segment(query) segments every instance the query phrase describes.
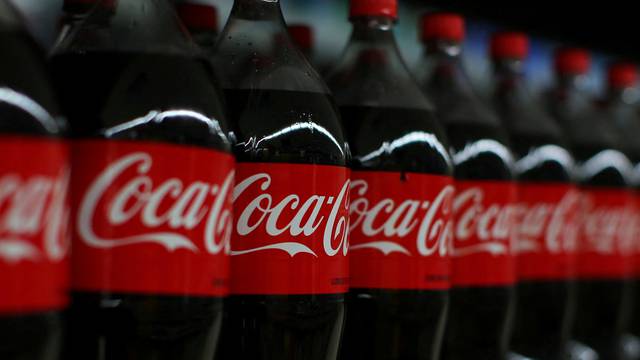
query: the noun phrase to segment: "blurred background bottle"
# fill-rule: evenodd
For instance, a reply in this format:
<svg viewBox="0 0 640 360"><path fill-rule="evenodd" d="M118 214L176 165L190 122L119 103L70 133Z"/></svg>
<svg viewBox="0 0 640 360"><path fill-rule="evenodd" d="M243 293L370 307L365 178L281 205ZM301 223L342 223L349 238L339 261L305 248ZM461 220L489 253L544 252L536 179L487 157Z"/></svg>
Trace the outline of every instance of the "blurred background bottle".
<svg viewBox="0 0 640 360"><path fill-rule="evenodd" d="M564 135L559 125L530 93L525 78L524 67L529 51L529 39L525 34L516 32L498 32L492 36L490 54L493 61L495 83L493 101L510 138L516 158L515 169L518 186L518 202L516 219L515 250L517 257L517 267L516 312L510 350L527 358L564 360L564 350L568 339L570 323L569 308L572 298L571 293L572 281L575 274L575 264L579 201L579 195L573 183L575 165Z"/></svg>
<svg viewBox="0 0 640 360"><path fill-rule="evenodd" d="M451 147L457 191L453 209L454 223L452 263L452 288L450 292L450 306L443 353L445 359L467 359L471 358L502 359L506 356L514 305L515 263L512 238L515 227L514 206L517 199L513 158L507 134L498 117L475 93L462 67L462 41L466 35L463 17L452 13L434 13L423 16L421 35L425 45L423 58L414 72L423 89L435 103L437 115L445 128Z"/></svg>
<svg viewBox="0 0 640 360"><path fill-rule="evenodd" d="M572 342L570 346L570 356L581 359L580 354L591 353L598 358L616 359L620 356L619 343L624 323L629 315L627 303L630 289L629 275L631 264L629 247L633 241L624 224L632 205L632 199L629 190L630 185L631 161L620 151L622 142L612 120L601 105L597 104L592 96L584 90L584 79L589 72L590 56L585 50L572 48L561 48L555 56L556 84L549 94L550 110L564 130L577 163L577 178L582 194L582 219L578 234L578 244L575 319L572 328Z"/></svg>

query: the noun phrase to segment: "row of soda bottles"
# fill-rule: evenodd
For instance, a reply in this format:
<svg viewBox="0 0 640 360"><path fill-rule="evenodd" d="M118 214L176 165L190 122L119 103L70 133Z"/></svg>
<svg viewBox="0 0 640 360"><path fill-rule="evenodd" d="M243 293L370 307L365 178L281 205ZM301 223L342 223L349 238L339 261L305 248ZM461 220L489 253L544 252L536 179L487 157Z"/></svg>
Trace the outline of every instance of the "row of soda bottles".
<svg viewBox="0 0 640 360"><path fill-rule="evenodd" d="M556 53L557 81L541 105L528 94L522 71L528 48L527 37L519 33L497 33L490 43L496 82L491 105L475 96L460 66L464 21L458 14L427 14L421 28L427 52L413 75L401 58L393 35L398 0L350 0L353 33L342 57L326 77L330 90L289 39L277 0L235 0L229 20L217 42L206 33L214 18L202 7L181 8L182 16L208 50L206 56L192 44L168 0L66 0L65 27L48 61L30 39L7 1L0 1L0 241L0 358L9 360L100 359L172 360L251 359L305 360L364 359L632 359L639 355L640 308L634 308L633 289L640 272L640 198L634 164L640 163L640 121L629 99L638 76L633 65L615 64L609 70L609 94L596 102L582 90L590 56L585 50L565 48Z"/></svg>

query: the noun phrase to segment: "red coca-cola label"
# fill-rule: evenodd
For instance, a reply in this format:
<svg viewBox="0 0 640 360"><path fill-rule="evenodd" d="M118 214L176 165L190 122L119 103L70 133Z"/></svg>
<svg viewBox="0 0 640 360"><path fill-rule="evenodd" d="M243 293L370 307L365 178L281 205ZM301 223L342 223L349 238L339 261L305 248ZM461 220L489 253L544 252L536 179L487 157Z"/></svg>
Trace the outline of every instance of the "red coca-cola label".
<svg viewBox="0 0 640 360"><path fill-rule="evenodd" d="M574 186L566 184L539 184L523 183L518 185L518 202L516 220L516 233L517 273L518 279L529 280L558 280L572 278L575 274L575 262L579 221L580 194Z"/></svg>
<svg viewBox="0 0 640 360"><path fill-rule="evenodd" d="M517 191L514 183L505 181L456 181L456 196L453 203L454 223L454 234L452 264L452 287L465 287L502 286L515 283L515 258L512 244L514 238Z"/></svg>
<svg viewBox="0 0 640 360"><path fill-rule="evenodd" d="M317 165L262 163L242 163L237 165L237 183L234 193L235 226L232 241L232 279L231 290L233 294L318 294L343 293L348 290L348 241L349 217L349 170L343 167Z"/></svg>
<svg viewBox="0 0 640 360"><path fill-rule="evenodd" d="M582 195L582 218L578 242L578 277L585 279L615 279L629 277L632 271L633 250L635 241L634 227L635 219L634 214L633 193L624 189L591 188L583 188Z"/></svg>
<svg viewBox="0 0 640 360"><path fill-rule="evenodd" d="M352 172L350 218L350 287L388 289L426 289L433 290L448 289L450 285L450 262L449 253L452 235L452 205L455 192L452 177L411 173L377 172Z"/></svg>
<svg viewBox="0 0 640 360"><path fill-rule="evenodd" d="M72 177L73 196L73 214L75 222L73 245L73 288L82 291L106 291L149 294L217 296L228 293L229 245L233 224L232 209L234 162L232 155L204 148L135 141L83 140L74 143L72 162L74 169Z"/></svg>
<svg viewBox="0 0 640 360"><path fill-rule="evenodd" d="M24 313L62 309L67 303L67 294L69 279L69 245L68 226L69 214L68 191L69 172L68 159L68 147L63 142L41 138L2 136L0 140L0 230L0 313Z"/></svg>

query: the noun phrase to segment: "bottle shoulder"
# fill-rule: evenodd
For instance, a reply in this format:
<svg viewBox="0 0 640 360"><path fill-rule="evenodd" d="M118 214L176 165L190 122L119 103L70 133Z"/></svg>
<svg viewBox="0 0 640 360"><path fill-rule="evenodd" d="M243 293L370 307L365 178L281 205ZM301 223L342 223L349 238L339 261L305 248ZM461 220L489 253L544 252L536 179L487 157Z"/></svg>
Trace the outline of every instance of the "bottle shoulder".
<svg viewBox="0 0 640 360"><path fill-rule="evenodd" d="M519 138L512 141L515 158L514 166L516 177L520 180L524 181L543 182L572 182L576 180L576 163L572 153L565 145L552 141L546 141L541 138Z"/></svg>
<svg viewBox="0 0 640 360"><path fill-rule="evenodd" d="M451 145L451 155L454 166L454 172L457 179L472 180L499 180L510 181L515 179L514 166L515 159L511 149L507 136L503 129L490 123L455 123L444 125Z"/></svg>
<svg viewBox="0 0 640 360"><path fill-rule="evenodd" d="M228 113L231 126L231 138L236 156L240 161L259 162L281 162L321 164L346 166L350 155L345 135L341 124L338 110L331 96L312 92L290 91L267 89L239 90L225 89Z"/></svg>
<svg viewBox="0 0 640 360"><path fill-rule="evenodd" d="M373 106L389 108L407 108L434 111L435 107L432 102L422 90L401 57L394 43L366 47L358 44L349 45L340 60L329 74L327 81L340 106Z"/></svg>
<svg viewBox="0 0 640 360"><path fill-rule="evenodd" d="M555 143L562 146L565 141L563 132L559 125L547 110L542 99L531 94L520 78L510 80L506 79L498 82L494 90L493 97L493 106L500 117L514 144L521 139L528 139L527 143L538 141L539 145L543 145L546 143Z"/></svg>
<svg viewBox="0 0 640 360"><path fill-rule="evenodd" d="M637 109L636 104L632 103L619 103L617 104L609 104L607 113L611 115L610 116L614 128L619 137L620 146L624 153L635 163L640 162L640 142L638 137L640 136L640 114Z"/></svg>
<svg viewBox="0 0 640 360"><path fill-rule="evenodd" d="M623 153L617 149L602 147L580 147L575 150L578 161L577 176L580 183L591 186L616 187L623 187L630 186L633 181L633 166L628 157Z"/></svg>
<svg viewBox="0 0 640 360"><path fill-rule="evenodd" d="M498 116L492 107L479 96L458 61L439 61L432 59L423 59L416 70L421 88L435 104L438 116L444 124L469 124L481 127L499 127L501 124Z"/></svg>
<svg viewBox="0 0 640 360"><path fill-rule="evenodd" d="M566 134L567 141L576 161L576 179L580 184L591 186L615 187L626 186L631 182L632 165L626 154L621 151L619 139L611 120L607 115L605 109L590 98L584 94L554 89L547 94L549 107L552 113Z"/></svg>
<svg viewBox="0 0 640 360"><path fill-rule="evenodd" d="M494 104L508 134L515 160L515 172L518 179L522 181L545 182L569 182L575 180L575 161L562 131L558 124L544 108L543 104L535 98L520 84L516 86L506 86L498 85L494 93Z"/></svg>
<svg viewBox="0 0 640 360"><path fill-rule="evenodd" d="M304 56L292 43L284 27L265 21L251 21L236 19L231 19L221 34L215 48L215 53L211 59L216 69L220 74L222 87L226 89L256 89L307 92L322 94L329 94L328 88L318 73L309 63Z"/></svg>
<svg viewBox="0 0 640 360"><path fill-rule="evenodd" d="M223 112L220 91L216 87L212 69L206 61L183 55L90 51L83 54L71 53L61 53L54 55L51 61L55 85L63 108L69 119L73 137L92 137L133 140L148 140L202 146L229 152L230 145L226 135L228 128Z"/></svg>
<svg viewBox="0 0 640 360"><path fill-rule="evenodd" d="M341 106L341 113L344 126L352 155L352 168L362 170L401 171L434 174L450 175L452 171L448 142L442 128L435 118L433 112L421 109L394 108L361 106Z"/></svg>
<svg viewBox="0 0 640 360"><path fill-rule="evenodd" d="M339 112L325 83L293 43L285 27L278 2L265 2L249 6L235 6L216 46L216 54L212 60L220 76L226 99L231 128L230 136L237 159L246 162L279 162L320 164L346 166L349 158L349 149L340 123Z"/></svg>
<svg viewBox="0 0 640 360"><path fill-rule="evenodd" d="M59 111L51 85L43 53L32 39L23 31L18 28L10 30L0 30L0 53L11 55L3 58L3 65L0 69L0 106L3 115L0 121L0 132L30 135L53 136L64 136L67 129L66 122L59 115Z"/></svg>

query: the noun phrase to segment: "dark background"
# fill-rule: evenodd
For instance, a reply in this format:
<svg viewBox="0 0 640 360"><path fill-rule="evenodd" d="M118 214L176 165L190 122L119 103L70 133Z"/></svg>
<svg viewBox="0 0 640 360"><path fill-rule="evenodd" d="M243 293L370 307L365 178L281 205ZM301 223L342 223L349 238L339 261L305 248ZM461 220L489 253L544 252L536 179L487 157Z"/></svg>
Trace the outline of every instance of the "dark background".
<svg viewBox="0 0 640 360"><path fill-rule="evenodd" d="M548 86L552 79L550 68L552 52L559 44L573 44L594 50L594 68L591 78L591 86L594 92L600 92L605 66L616 59L640 60L640 10L638 1L523 1L497 2L477 0L400 0L401 13L397 34L402 52L409 64L413 64L421 54L422 48L418 41L416 32L420 15L425 11L444 10L459 11L467 16L469 37L465 43L465 64L474 83L481 88L488 85L490 70L486 57L488 41L492 32L499 29L511 29L525 31L533 35L531 56L526 67L532 88L539 89ZM317 62L324 64L331 63L338 56L348 38L350 28L347 18L348 0L281 0L287 22L307 22L315 28L317 41L316 52ZM45 47L55 40L55 26L63 0L12 0L26 16L35 34ZM215 4L219 9L219 21L223 25L233 0L191 0L190 1Z"/></svg>
<svg viewBox="0 0 640 360"><path fill-rule="evenodd" d="M502 25L529 31L537 35L580 45L586 47L635 59L640 59L640 44L638 40L640 33L640 2L634 1L567 1L559 0L554 2L538 1L531 1L491 2L467 0L432 0L428 2L434 6L460 11L473 16L486 19ZM414 0L411 3L424 3L424 1Z"/></svg>

